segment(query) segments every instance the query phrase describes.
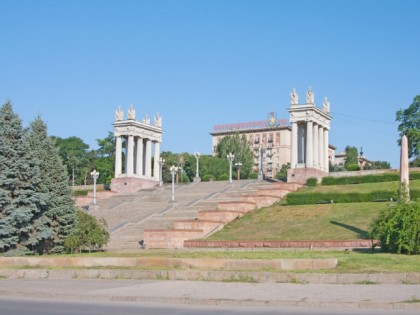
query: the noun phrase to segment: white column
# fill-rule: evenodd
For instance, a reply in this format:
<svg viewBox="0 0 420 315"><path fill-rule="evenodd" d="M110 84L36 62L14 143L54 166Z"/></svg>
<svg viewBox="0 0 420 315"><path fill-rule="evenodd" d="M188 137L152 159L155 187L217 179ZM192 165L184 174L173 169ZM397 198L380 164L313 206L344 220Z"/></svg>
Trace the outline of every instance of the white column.
<svg viewBox="0 0 420 315"><path fill-rule="evenodd" d="M114 177L117 178L122 172L122 140L121 136L117 136L116 139L116 147L115 160L115 164Z"/></svg>
<svg viewBox="0 0 420 315"><path fill-rule="evenodd" d="M306 130L306 161L306 167L313 167L313 123L312 121L308 121L307 123Z"/></svg>
<svg viewBox="0 0 420 315"><path fill-rule="evenodd" d="M159 168L160 150L160 142L155 142L154 153L154 164L153 175L154 179L159 180Z"/></svg>
<svg viewBox="0 0 420 315"><path fill-rule="evenodd" d="M136 173L138 176L142 176L143 174L143 140L141 137L137 137L136 142Z"/></svg>
<svg viewBox="0 0 420 315"><path fill-rule="evenodd" d="M325 128L324 131L324 144L323 142L324 148L324 168L327 173L329 170L329 160L328 156L329 138L329 133L328 129Z"/></svg>
<svg viewBox="0 0 420 315"><path fill-rule="evenodd" d="M127 160L126 171L127 177L133 177L134 173L134 139L133 135L129 135L128 137L127 146L127 150L126 152L127 156Z"/></svg>
<svg viewBox="0 0 420 315"><path fill-rule="evenodd" d="M319 145L318 143L319 151L318 149L319 157L319 162L318 160L319 165L319 169L324 169L324 156L323 151L324 153L324 147L323 142L324 144L324 137L323 128L320 124L318 131L318 137Z"/></svg>
<svg viewBox="0 0 420 315"><path fill-rule="evenodd" d="M298 127L296 122L292 122L291 141L291 168L296 168L297 163L298 147Z"/></svg>
<svg viewBox="0 0 420 315"><path fill-rule="evenodd" d="M318 134L318 124L314 123L313 126L313 165L315 168L319 168L319 153Z"/></svg>
<svg viewBox="0 0 420 315"><path fill-rule="evenodd" d="M150 177L151 177L151 143L150 139L146 139L146 146L145 151L146 149L145 160L145 176Z"/></svg>

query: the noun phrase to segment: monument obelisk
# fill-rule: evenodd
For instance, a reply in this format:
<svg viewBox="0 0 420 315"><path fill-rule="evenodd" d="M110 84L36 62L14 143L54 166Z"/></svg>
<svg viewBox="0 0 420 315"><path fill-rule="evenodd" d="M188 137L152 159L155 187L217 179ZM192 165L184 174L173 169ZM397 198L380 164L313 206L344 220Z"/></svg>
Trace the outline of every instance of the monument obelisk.
<svg viewBox="0 0 420 315"><path fill-rule="evenodd" d="M406 202L410 201L409 186L409 173L408 150L408 141L407 137L403 134L401 141L401 145L400 168L400 201L402 202Z"/></svg>

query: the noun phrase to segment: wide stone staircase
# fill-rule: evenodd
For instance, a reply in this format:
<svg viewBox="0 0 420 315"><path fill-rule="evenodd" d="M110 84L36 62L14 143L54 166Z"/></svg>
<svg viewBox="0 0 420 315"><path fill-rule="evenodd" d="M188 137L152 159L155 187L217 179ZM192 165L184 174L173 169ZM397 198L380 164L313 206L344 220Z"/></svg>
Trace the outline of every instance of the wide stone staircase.
<svg viewBox="0 0 420 315"><path fill-rule="evenodd" d="M183 248L183 240L201 238L211 234L220 229L227 223L249 211L265 206L271 205L285 195L288 191L297 189L297 184L277 183L270 183L266 181L252 180L241 180L230 184L225 181L203 182L177 185L175 190L176 202L170 202L171 196L171 185L164 186L128 194L116 194L109 198L98 198L97 205L90 207L89 212L99 218L104 218L107 222L111 237L106 249L111 250L135 250L143 247L152 248Z"/></svg>

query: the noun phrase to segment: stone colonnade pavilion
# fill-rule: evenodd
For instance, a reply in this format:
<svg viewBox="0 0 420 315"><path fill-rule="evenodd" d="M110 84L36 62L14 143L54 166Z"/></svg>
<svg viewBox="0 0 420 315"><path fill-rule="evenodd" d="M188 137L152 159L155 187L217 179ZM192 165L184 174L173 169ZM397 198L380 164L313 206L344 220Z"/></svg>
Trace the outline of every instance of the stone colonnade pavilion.
<svg viewBox="0 0 420 315"><path fill-rule="evenodd" d="M288 172L287 181L304 184L308 178L312 177L321 178L328 175L329 169L329 159L328 155L329 141L329 134L331 118L330 113L330 103L325 96L322 108L318 108L315 104L315 100L314 93L309 86L306 96L306 103L299 104L298 95L294 88L290 95L290 106L288 110L290 114L291 132L291 167Z"/></svg>
<svg viewBox="0 0 420 315"><path fill-rule="evenodd" d="M160 148L162 140L162 119L158 113L154 118L154 123L150 123L150 118L146 115L142 121L137 121L134 107L131 105L127 112L127 119L124 119L124 113L119 105L115 113L114 132L116 139L115 166L115 176L112 180L111 185L111 190L118 192L132 192L152 187L159 183L159 168ZM125 148L123 148L123 142L125 142Z"/></svg>

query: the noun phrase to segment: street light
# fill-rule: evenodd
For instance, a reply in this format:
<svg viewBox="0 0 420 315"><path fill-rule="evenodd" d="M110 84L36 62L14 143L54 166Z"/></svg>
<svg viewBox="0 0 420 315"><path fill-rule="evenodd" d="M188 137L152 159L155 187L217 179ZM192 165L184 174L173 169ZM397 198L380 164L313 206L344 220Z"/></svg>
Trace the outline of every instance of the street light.
<svg viewBox="0 0 420 315"><path fill-rule="evenodd" d="M232 183L232 163L234 159L234 155L231 153L230 152L227 156L227 158L229 162L229 183Z"/></svg>
<svg viewBox="0 0 420 315"><path fill-rule="evenodd" d="M235 162L235 165L237 169L237 179L240 180L240 169L242 165L242 164L241 162L237 162L236 164Z"/></svg>
<svg viewBox="0 0 420 315"><path fill-rule="evenodd" d="M162 174L163 166L165 162L165 159L161 157L159 159L159 186L161 187L163 184L163 178Z"/></svg>
<svg viewBox="0 0 420 315"><path fill-rule="evenodd" d="M198 179L199 179L199 159L201 155L201 153L197 151L197 152L194 153L194 155L196 159L196 174L195 178Z"/></svg>
<svg viewBox="0 0 420 315"><path fill-rule="evenodd" d="M99 176L99 172L95 171L97 170L95 169L89 174L91 174L94 184L93 200L93 204L96 205L96 182Z"/></svg>
<svg viewBox="0 0 420 315"><path fill-rule="evenodd" d="M266 152L265 148L262 148L261 146L260 153L260 173L259 177L260 179L264 179L264 160L265 152Z"/></svg>
<svg viewBox="0 0 420 315"><path fill-rule="evenodd" d="M175 202L175 185L174 181L175 179L175 175L176 175L178 171L178 167L177 167L173 165L170 167L170 171L172 178L172 189L171 202Z"/></svg>

